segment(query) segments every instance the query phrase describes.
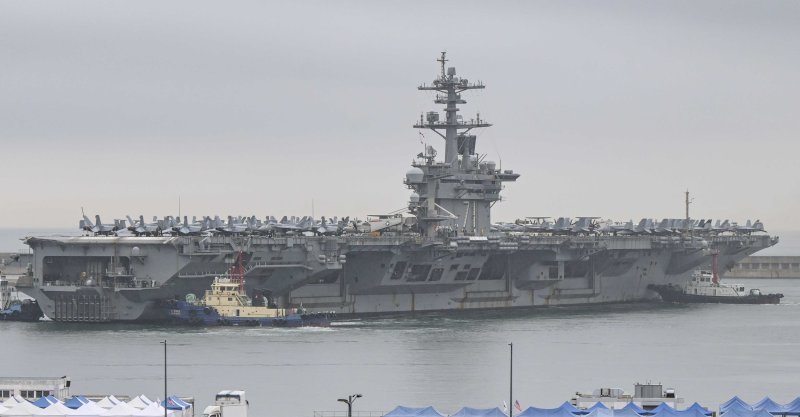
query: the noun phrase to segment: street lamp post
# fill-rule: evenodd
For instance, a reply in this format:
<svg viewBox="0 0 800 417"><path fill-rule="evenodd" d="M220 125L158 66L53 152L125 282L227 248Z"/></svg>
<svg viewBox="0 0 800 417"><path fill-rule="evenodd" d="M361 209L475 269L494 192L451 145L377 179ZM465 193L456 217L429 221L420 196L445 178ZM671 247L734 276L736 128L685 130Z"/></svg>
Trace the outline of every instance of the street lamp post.
<svg viewBox="0 0 800 417"><path fill-rule="evenodd" d="M360 398L363 396L360 394L354 394L349 396L345 399L341 398L336 401L342 402L347 404L348 408L347 417L352 417L352 405L354 401L358 398Z"/></svg>
<svg viewBox="0 0 800 417"><path fill-rule="evenodd" d="M167 408L168 404L167 395L167 340L163 340L165 341L159 342L164 345L164 417L167 417Z"/></svg>
<svg viewBox="0 0 800 417"><path fill-rule="evenodd" d="M509 375L509 396L508 411L509 417L512 417L513 409L513 402L512 404L513 398L513 343L509 343L510 352Z"/></svg>

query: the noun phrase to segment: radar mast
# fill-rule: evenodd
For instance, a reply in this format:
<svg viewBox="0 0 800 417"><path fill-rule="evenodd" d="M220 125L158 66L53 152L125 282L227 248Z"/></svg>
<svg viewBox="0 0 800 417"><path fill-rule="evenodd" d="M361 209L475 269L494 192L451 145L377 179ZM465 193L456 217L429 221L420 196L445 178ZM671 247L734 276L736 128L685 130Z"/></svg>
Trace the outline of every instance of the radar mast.
<svg viewBox="0 0 800 417"><path fill-rule="evenodd" d="M439 76L429 85L423 84L417 88L422 91L436 91L434 103L445 105L445 118L441 121L439 112L430 111L421 115L419 120L413 127L419 129L429 129L445 140L444 161L435 161L436 152L428 145L424 154L420 154L407 175L405 183L413 190L409 208L417 217L421 232L425 236L448 235L487 235L489 231L491 206L499 199L503 181L515 181L520 175L509 171L500 172L493 161L484 161L485 155L481 156L476 153L476 136L472 133L474 129L492 126L477 115L474 119L464 120L459 114L458 105L467 103L462 97L464 91L485 88L482 82L471 82L465 78L456 77L456 67L446 67L446 52L442 52L438 62L441 68Z"/></svg>

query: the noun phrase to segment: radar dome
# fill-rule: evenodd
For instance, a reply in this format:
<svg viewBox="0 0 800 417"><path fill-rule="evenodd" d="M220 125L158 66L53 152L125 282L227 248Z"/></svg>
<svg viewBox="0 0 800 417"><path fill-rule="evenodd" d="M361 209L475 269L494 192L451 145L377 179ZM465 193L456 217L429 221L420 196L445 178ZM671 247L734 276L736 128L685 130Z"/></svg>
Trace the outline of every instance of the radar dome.
<svg viewBox="0 0 800 417"><path fill-rule="evenodd" d="M424 178L424 172L419 168L413 166L406 174L406 178L408 183L422 183Z"/></svg>
<svg viewBox="0 0 800 417"><path fill-rule="evenodd" d="M420 196L416 193L412 193L410 196L410 202L414 203L418 203L420 200Z"/></svg>
<svg viewBox="0 0 800 417"><path fill-rule="evenodd" d="M131 255L135 257L139 256L140 254L140 249L138 246L134 246L131 250Z"/></svg>

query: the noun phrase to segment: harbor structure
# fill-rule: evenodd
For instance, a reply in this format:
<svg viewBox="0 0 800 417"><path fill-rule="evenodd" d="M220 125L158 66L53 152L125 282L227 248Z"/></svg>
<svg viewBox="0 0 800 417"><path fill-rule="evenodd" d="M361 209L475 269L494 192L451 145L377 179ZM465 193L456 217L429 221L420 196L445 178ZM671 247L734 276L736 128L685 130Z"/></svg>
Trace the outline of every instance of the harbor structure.
<svg viewBox="0 0 800 417"><path fill-rule="evenodd" d="M733 268L725 274L725 278L732 279L761 279L765 278L784 279L800 279L800 256L748 256L737 262Z"/></svg>
<svg viewBox="0 0 800 417"><path fill-rule="evenodd" d="M10 398L17 396L30 401L45 397L52 396L59 399L64 399L69 397L71 382L70 378L65 375L60 377L0 377L0 403Z"/></svg>

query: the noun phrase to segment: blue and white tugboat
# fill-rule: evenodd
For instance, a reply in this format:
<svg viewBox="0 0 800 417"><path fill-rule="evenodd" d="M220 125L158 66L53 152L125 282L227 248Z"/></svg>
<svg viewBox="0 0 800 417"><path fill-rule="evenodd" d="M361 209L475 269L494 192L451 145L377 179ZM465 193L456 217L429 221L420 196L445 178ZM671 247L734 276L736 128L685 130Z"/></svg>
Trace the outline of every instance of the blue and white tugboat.
<svg viewBox="0 0 800 417"><path fill-rule="evenodd" d="M307 313L301 308L275 308L262 296L257 297L256 303L244 292L244 277L242 265L235 265L227 275L215 278L210 290L206 290L204 297L199 301L193 294L188 294L185 300L172 300L167 303L168 313L173 322L184 324L214 326L218 325L237 326L293 327L313 326L322 327L329 326L334 313Z"/></svg>

